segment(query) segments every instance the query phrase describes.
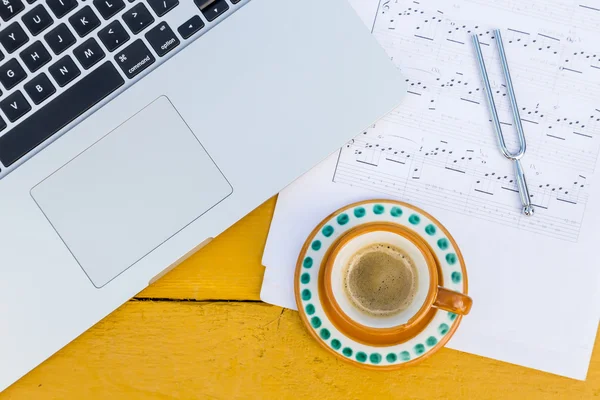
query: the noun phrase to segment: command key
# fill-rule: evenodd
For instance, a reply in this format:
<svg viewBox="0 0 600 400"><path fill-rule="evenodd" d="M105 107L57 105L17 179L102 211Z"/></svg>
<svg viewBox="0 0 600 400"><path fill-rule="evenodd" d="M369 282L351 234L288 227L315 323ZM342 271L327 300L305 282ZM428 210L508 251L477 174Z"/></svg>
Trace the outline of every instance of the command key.
<svg viewBox="0 0 600 400"><path fill-rule="evenodd" d="M138 39L115 55L115 60L128 78L132 78L140 73L154 63L155 59L151 52L141 39Z"/></svg>

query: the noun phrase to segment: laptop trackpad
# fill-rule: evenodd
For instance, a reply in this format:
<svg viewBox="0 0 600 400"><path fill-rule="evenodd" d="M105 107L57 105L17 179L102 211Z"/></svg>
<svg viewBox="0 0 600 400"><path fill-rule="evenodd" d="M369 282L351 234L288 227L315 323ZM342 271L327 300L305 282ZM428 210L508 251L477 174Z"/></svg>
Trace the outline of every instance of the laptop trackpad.
<svg viewBox="0 0 600 400"><path fill-rule="evenodd" d="M31 190L32 196L85 272L96 287L101 287L143 258L187 225L232 193L232 188L168 99L163 95L47 178Z"/></svg>

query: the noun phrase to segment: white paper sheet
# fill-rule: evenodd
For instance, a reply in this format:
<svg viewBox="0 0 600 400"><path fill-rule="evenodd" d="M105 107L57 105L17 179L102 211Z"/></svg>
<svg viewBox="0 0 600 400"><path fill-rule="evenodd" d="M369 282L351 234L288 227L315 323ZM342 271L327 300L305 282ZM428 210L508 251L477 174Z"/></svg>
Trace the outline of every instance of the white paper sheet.
<svg viewBox="0 0 600 400"><path fill-rule="evenodd" d="M569 0L493 0L419 1L381 0L373 32L409 80L411 94L403 105L280 194L263 260L266 270L261 299L294 309L293 278L296 257L307 235L321 219L345 204L373 197L399 198L424 208L443 222L458 241L466 260L474 308L448 346L453 348L578 379L585 379L598 325L600 274L596 249L600 219L600 178L596 172L600 143L600 47L595 39L600 29L600 8ZM511 163L499 156L468 34L479 33L507 137L512 138L511 121L491 28L501 27L528 142L524 163L537 214L530 218L521 216Z"/></svg>

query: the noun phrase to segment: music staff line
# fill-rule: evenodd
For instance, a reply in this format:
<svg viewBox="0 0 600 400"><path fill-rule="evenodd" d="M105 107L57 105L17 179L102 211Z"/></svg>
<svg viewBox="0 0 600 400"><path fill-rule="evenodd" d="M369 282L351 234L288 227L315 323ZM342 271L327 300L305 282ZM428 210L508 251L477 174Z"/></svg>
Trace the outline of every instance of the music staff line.
<svg viewBox="0 0 600 400"><path fill-rule="evenodd" d="M410 175L412 179L420 179L423 168L426 165L470 176L479 184L483 181L496 185L500 185L501 189L517 192L517 187L512 174L508 174L489 168L484 171L481 167L481 159L474 157L475 150L466 150L462 155L448 149L437 147L428 150L420 149L404 150L384 144L373 144L365 140L355 139L353 144L346 146L343 151L346 152L354 150L354 162L375 167L380 167L383 160L396 164L407 166L405 173ZM553 196L558 200L573 204L586 203L589 195L585 191L587 179L580 174L578 180L570 184L559 185L533 178L529 180L530 185L540 196ZM493 192L482 191L493 195Z"/></svg>
<svg viewBox="0 0 600 400"><path fill-rule="evenodd" d="M558 91L569 93L575 87L581 98L592 100L597 100L596 95L600 89L600 84L586 81L586 74L572 74L559 80L553 80L555 71L559 71L558 66L549 70L534 67L516 62L510 64L513 80L519 83L519 87L528 87L530 91L538 92L547 90L549 86ZM469 63L472 71L469 76L477 77L468 42L459 49L450 49L433 41L424 41L418 38L403 36L398 36L397 42L388 38L383 39L378 37L379 41L388 46L395 46L398 41L404 42L409 48L418 48L420 57L428 59L430 63L440 62L440 57L444 57L444 62L446 66L450 65L457 69L465 69L465 65ZM499 74L491 72L490 76L496 76L501 79Z"/></svg>
<svg viewBox="0 0 600 400"><path fill-rule="evenodd" d="M441 134L454 138L467 141L478 146L497 151L497 145L492 134L484 134L490 131L488 126L484 126L471 121L460 121L464 124L458 124L449 117L443 114L441 120L421 114L414 113L405 107L393 111L384 117L383 121L399 124L406 128L412 128L428 135L435 134ZM593 172L596 167L598 152L598 147L592 151L579 149L575 147L571 147L562 143L560 144L537 138L528 131L527 135L529 147L528 154L533 155L540 160L557 166L574 168L588 172ZM510 147L515 145L515 139L507 139L507 143Z"/></svg>
<svg viewBox="0 0 600 400"><path fill-rule="evenodd" d="M336 183L343 183L389 194L418 205L433 206L467 215L473 216L510 227L539 233L556 238L576 242L578 237L580 225L577 221L569 221L545 213L539 212L536 219L525 219L519 212L517 207L506 205L500 202L496 202L487 198L483 200L474 195L458 191L453 191L443 188L437 187L419 180L410 180L406 179L397 183L382 180L356 170L346 163L340 162L333 178Z"/></svg>
<svg viewBox="0 0 600 400"><path fill-rule="evenodd" d="M600 28L600 22L594 14L589 14L596 12L598 8L589 4L578 4L579 15L573 16L570 7L564 6L564 1L553 1L549 0L537 1L533 0L528 2L509 0L496 0L492 2L484 0L466 0L467 3L478 4L499 9L513 12L517 12L524 16L531 16L542 19L546 21L569 26L575 28L583 28L597 32ZM544 10L543 13L535 10ZM570 14L570 18L565 16ZM586 1L581 2L586 3Z"/></svg>

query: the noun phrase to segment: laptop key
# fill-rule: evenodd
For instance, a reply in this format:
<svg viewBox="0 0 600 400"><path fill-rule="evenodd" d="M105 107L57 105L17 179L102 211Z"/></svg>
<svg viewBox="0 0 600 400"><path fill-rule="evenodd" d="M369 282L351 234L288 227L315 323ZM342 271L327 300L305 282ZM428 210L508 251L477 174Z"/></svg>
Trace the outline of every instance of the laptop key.
<svg viewBox="0 0 600 400"><path fill-rule="evenodd" d="M0 32L0 42L8 53L12 53L26 43L29 39L25 32L17 22L14 22L6 28Z"/></svg>
<svg viewBox="0 0 600 400"><path fill-rule="evenodd" d="M77 7L78 4L76 0L46 0L46 3L53 13L56 18L61 18Z"/></svg>
<svg viewBox="0 0 600 400"><path fill-rule="evenodd" d="M90 38L79 46L74 49L73 53L85 70L90 68L101 60L106 56L104 52L98 43L94 38Z"/></svg>
<svg viewBox="0 0 600 400"><path fill-rule="evenodd" d="M0 108L11 122L15 122L29 111L31 110L31 105L27 101L24 96L20 91L16 91L10 95L0 102Z"/></svg>
<svg viewBox="0 0 600 400"><path fill-rule="evenodd" d="M41 103L49 97L56 92L56 89L50 80L45 73L41 73L28 82L24 84L24 89L32 100L36 105Z"/></svg>
<svg viewBox="0 0 600 400"><path fill-rule="evenodd" d="M115 15L124 8L125 8L125 4L123 0L94 0L93 3L96 8L104 19L107 20Z"/></svg>
<svg viewBox="0 0 600 400"><path fill-rule="evenodd" d="M115 55L114 59L127 77L131 79L155 62L155 59L151 52L140 38L138 39Z"/></svg>
<svg viewBox="0 0 600 400"><path fill-rule="evenodd" d="M23 15L22 20L25 25L32 35L36 36L41 32L49 27L53 22L52 18L43 5L38 5Z"/></svg>
<svg viewBox="0 0 600 400"><path fill-rule="evenodd" d="M54 53L54 54L58 55L74 44L76 40L74 36L69 29L65 23L62 23L43 36L45 40Z"/></svg>
<svg viewBox="0 0 600 400"><path fill-rule="evenodd" d="M82 38L88 34L100 25L100 21L90 6L85 6L74 14L68 19L70 23L78 35Z"/></svg>
<svg viewBox="0 0 600 400"><path fill-rule="evenodd" d="M122 15L124 21L132 32L135 34L139 33L154 22L154 18L150 12L147 8L143 3L139 3L133 7Z"/></svg>
<svg viewBox="0 0 600 400"><path fill-rule="evenodd" d="M58 61L49 67L48 70L60 87L64 87L66 85L82 73L70 56L66 55Z"/></svg>
<svg viewBox="0 0 600 400"><path fill-rule="evenodd" d="M44 46L41 41L38 40L21 52L20 51L20 56L24 63L26 65L30 72L34 72L50 61L51 57L50 53L48 51Z"/></svg>
<svg viewBox="0 0 600 400"><path fill-rule="evenodd" d="M204 27L204 23L199 15L195 15L180 26L177 29L180 35L185 39L190 37L199 30Z"/></svg>
<svg viewBox="0 0 600 400"><path fill-rule="evenodd" d="M31 115L5 134L0 137L0 160L6 167L11 165L57 132L124 84L124 80L111 62L105 62Z"/></svg>
<svg viewBox="0 0 600 400"><path fill-rule="evenodd" d="M4 130L7 126L7 124L1 116L0 117L0 131Z"/></svg>
<svg viewBox="0 0 600 400"><path fill-rule="evenodd" d="M11 89L28 76L25 71L16 59L13 58L4 64L0 66L0 81L7 91Z"/></svg>
<svg viewBox="0 0 600 400"><path fill-rule="evenodd" d="M156 14L160 17L164 15L175 7L179 4L179 0L147 0L149 4Z"/></svg>
<svg viewBox="0 0 600 400"><path fill-rule="evenodd" d="M208 21L210 22L214 20L229 9L228 3L224 0L194 0L195 4L200 10Z"/></svg>
<svg viewBox="0 0 600 400"><path fill-rule="evenodd" d="M107 48L111 52L115 50L119 47L124 43L128 41L130 37L121 23L117 19L98 32L98 36L103 43Z"/></svg>
<svg viewBox="0 0 600 400"><path fill-rule="evenodd" d="M181 43L167 23L163 21L146 33L145 37L148 41L157 54L162 57Z"/></svg>
<svg viewBox="0 0 600 400"><path fill-rule="evenodd" d="M21 0L2 0L0 3L0 17L5 21L9 20L19 13L24 10L25 7Z"/></svg>

